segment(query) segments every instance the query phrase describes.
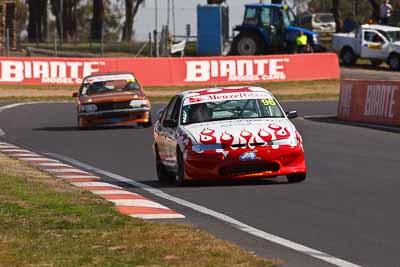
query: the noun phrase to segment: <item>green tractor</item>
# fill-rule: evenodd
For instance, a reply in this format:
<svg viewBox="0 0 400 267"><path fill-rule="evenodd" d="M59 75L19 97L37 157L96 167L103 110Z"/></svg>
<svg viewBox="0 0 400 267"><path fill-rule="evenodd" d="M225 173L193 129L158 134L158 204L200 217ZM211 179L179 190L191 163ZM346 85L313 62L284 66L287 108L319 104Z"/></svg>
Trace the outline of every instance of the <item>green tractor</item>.
<svg viewBox="0 0 400 267"><path fill-rule="evenodd" d="M295 17L287 5L277 4L269 4L257 3L255 4L249 4L245 6L245 12L243 24L235 27L233 31L237 32L231 45L231 54L248 56L253 55L281 53L294 53L296 50L296 37L302 32L307 36L308 42L311 52L321 52L324 50L320 44L318 34L309 30L301 28L296 26Z"/></svg>

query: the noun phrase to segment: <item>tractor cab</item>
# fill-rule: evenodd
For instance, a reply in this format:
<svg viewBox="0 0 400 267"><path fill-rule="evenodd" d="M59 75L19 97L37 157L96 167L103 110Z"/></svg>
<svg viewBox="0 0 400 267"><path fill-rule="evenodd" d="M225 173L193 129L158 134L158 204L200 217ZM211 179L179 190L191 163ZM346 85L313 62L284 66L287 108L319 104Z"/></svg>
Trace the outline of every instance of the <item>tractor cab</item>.
<svg viewBox="0 0 400 267"><path fill-rule="evenodd" d="M234 31L238 32L234 39L232 46L232 51L234 54L245 55L251 55L271 53L291 52L295 47L295 39L300 32L303 32L307 35L309 44L313 47L319 46L318 36L317 34L309 30L296 27L295 17L294 15L287 5L277 4L256 4L249 4L245 6L245 10L244 19L242 25L236 26Z"/></svg>

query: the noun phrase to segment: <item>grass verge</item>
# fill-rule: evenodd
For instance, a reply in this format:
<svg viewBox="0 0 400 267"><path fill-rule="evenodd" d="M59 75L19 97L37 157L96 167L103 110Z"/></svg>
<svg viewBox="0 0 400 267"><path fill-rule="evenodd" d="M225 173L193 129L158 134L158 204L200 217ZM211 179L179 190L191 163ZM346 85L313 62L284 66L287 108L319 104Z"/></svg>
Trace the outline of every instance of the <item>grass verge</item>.
<svg viewBox="0 0 400 267"><path fill-rule="evenodd" d="M0 226L0 266L190 266L279 266L279 260L266 260L244 251L235 245L215 238L206 232L187 225L161 224L131 218L117 213L111 204L88 192L82 191L33 168L11 159L0 154Z"/></svg>
<svg viewBox="0 0 400 267"><path fill-rule="evenodd" d="M279 100L314 100L337 99L339 95L339 80L322 80L320 81L305 81L283 82L263 83L251 84L251 86L257 86L266 88L272 92ZM67 87L53 86L11 85L1 85L0 90L0 101L4 102L39 101L74 101L71 96L73 91L77 90L77 87L65 86ZM204 88L204 86L175 86L171 87L145 87L145 90L150 99L155 102L165 102L178 92L194 89Z"/></svg>

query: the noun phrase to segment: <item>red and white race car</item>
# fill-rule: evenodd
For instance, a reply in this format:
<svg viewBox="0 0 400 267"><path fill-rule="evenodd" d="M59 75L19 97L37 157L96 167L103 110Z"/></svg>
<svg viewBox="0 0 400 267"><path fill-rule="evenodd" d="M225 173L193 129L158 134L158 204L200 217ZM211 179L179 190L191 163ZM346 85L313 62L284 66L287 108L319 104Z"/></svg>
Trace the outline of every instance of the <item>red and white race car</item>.
<svg viewBox="0 0 400 267"><path fill-rule="evenodd" d="M157 175L160 181L166 181L175 178L178 183L190 180L200 180L205 179L212 180L225 179L270 178L282 175L286 175L289 182L300 182L306 178L306 166L301 136L289 119L297 117L297 111L285 113L280 105L270 92L262 88L254 87L228 87L196 90L183 92L173 97L166 108L160 110L154 130L154 150L156 158Z"/></svg>

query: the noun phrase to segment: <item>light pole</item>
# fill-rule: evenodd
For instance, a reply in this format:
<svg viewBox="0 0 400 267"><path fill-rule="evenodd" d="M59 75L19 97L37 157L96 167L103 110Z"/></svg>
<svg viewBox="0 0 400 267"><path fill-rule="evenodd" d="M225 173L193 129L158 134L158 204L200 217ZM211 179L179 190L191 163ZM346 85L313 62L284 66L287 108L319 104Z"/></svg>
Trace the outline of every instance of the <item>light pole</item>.
<svg viewBox="0 0 400 267"><path fill-rule="evenodd" d="M175 0L172 0L172 13L173 33L174 39L176 34L175 23Z"/></svg>
<svg viewBox="0 0 400 267"><path fill-rule="evenodd" d="M62 48L63 44L63 0L60 0L59 20L60 26L60 49Z"/></svg>
<svg viewBox="0 0 400 267"><path fill-rule="evenodd" d="M158 0L155 0L155 29L157 33L158 31Z"/></svg>
<svg viewBox="0 0 400 267"><path fill-rule="evenodd" d="M155 48L155 52L157 58L159 55L158 38L158 0L155 0L155 29L154 34Z"/></svg>

